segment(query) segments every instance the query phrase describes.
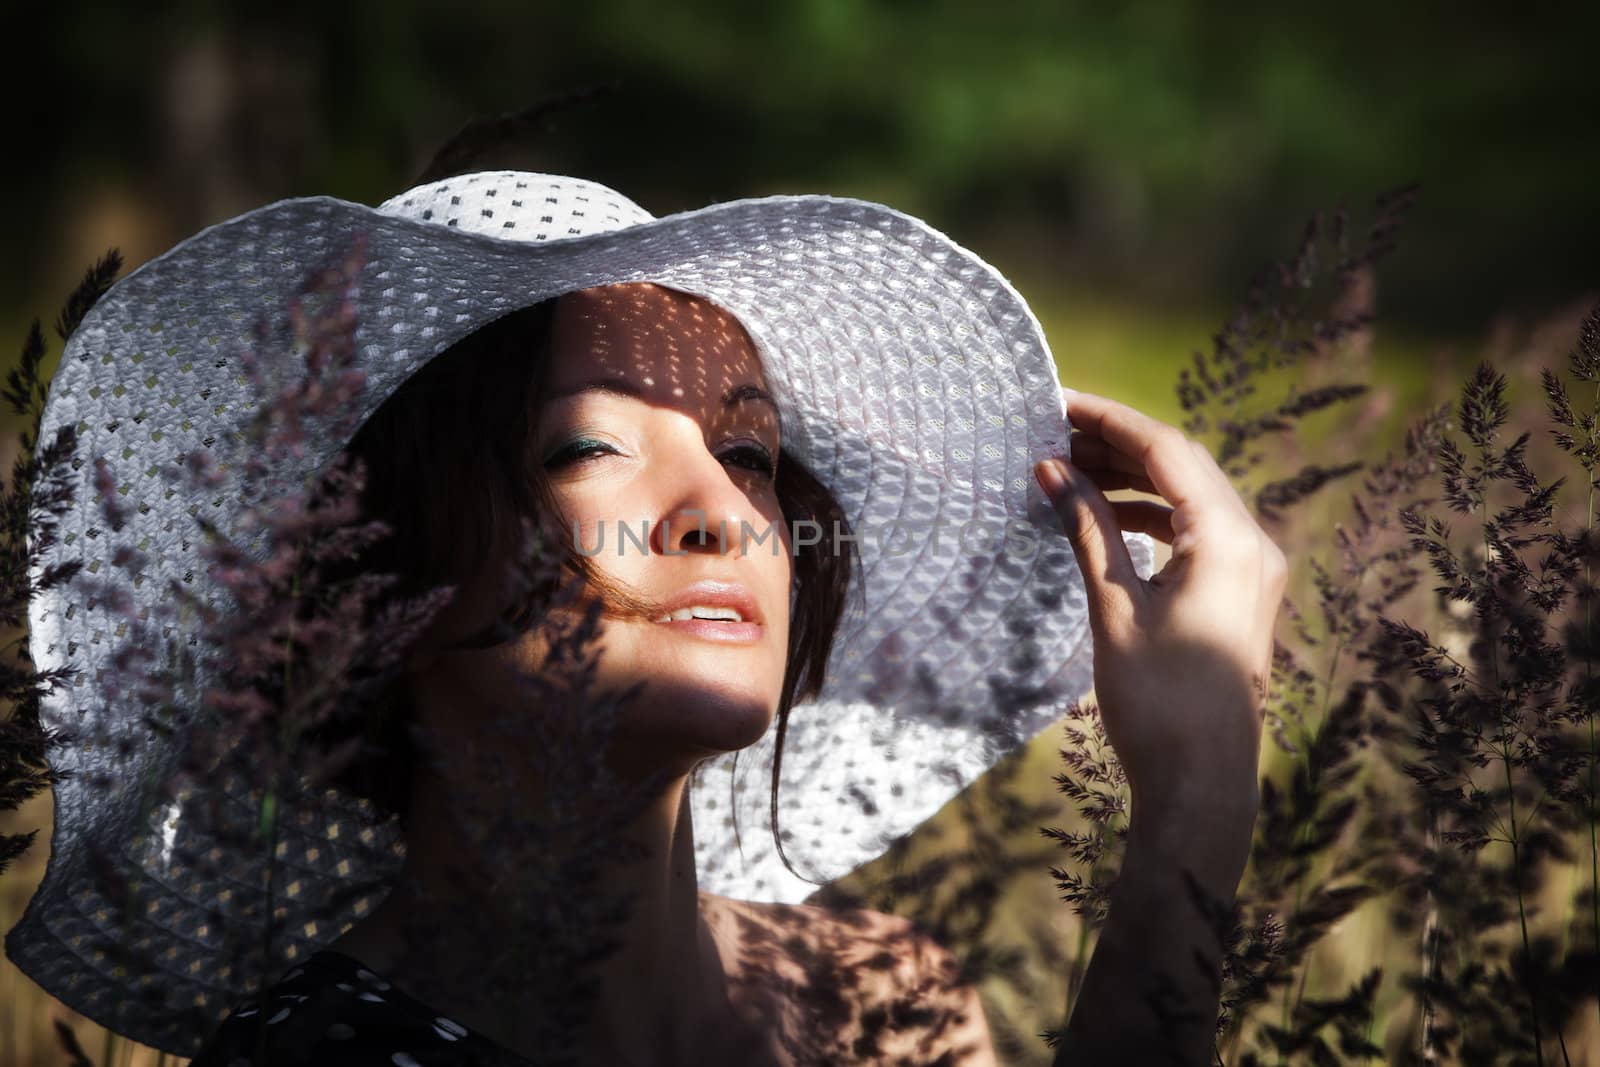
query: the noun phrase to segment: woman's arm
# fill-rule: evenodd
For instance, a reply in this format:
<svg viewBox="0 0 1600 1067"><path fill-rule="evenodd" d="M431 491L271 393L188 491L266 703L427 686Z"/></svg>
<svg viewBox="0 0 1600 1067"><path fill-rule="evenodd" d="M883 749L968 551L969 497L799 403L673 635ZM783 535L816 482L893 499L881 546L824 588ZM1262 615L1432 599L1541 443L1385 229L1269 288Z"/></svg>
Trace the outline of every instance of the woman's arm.
<svg viewBox="0 0 1600 1067"><path fill-rule="evenodd" d="M1217 918L1228 915L1248 850L1255 811L1254 792L1241 796L1235 779L1204 788L1198 782L1156 802L1134 799L1127 852L1079 995L1054 1063L1059 1067L1086 1064L1203 1064L1209 1060L1215 1031L1223 932Z"/></svg>
<svg viewBox="0 0 1600 1067"><path fill-rule="evenodd" d="M1041 462L1035 472L1063 520L1085 581L1093 639L1095 696L1109 740L1127 775L1131 794L1130 833L1123 868L1056 1063L1205 1063L1214 1033L1222 946L1217 921L1230 908L1247 859L1257 804L1257 763L1276 619L1288 573L1283 554L1261 529L1209 451L1177 429L1107 398L1063 389L1072 425L1071 466ZM1172 557L1149 581L1139 577L1122 539L1124 531L1143 532L1172 545ZM1158 495L1170 502L1110 501L1102 492L1125 487Z"/></svg>

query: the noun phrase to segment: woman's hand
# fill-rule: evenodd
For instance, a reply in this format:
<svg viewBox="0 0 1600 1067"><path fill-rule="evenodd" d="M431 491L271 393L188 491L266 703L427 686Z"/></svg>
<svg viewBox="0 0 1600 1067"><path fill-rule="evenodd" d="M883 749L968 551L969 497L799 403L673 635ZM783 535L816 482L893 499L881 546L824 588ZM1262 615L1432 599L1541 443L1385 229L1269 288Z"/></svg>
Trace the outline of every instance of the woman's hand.
<svg viewBox="0 0 1600 1067"><path fill-rule="evenodd" d="M1086 583L1094 650L1094 692L1107 735L1128 776L1132 798L1129 845L1057 1062L1205 1062L1213 1036L1222 946L1218 918L1232 903L1247 858L1257 802L1257 763L1276 619L1288 575L1284 554L1263 532L1209 452L1177 429L1105 397L1063 389L1072 425L1071 468L1049 459L1034 471L1064 521ZM1140 579L1122 539L1123 531L1143 532L1172 546L1171 560L1148 581ZM1156 493L1171 503L1107 500L1103 491L1124 488Z"/></svg>
<svg viewBox="0 0 1600 1067"><path fill-rule="evenodd" d="M1284 555L1259 526L1207 449L1174 427L1105 397L1064 389L1072 430L1070 466L1046 460L1036 466L1036 475L1062 517L1085 580L1094 646L1094 687L1108 736L1129 778L1136 824L1146 816L1177 811L1203 797L1254 812L1257 759L1270 670L1274 628L1288 573ZM1124 531L1143 532L1172 546L1171 560L1147 581L1139 577L1121 537ZM1155 493L1172 503L1108 500L1103 492L1124 487ZM1065 470L1070 488L1055 480L1055 470Z"/></svg>

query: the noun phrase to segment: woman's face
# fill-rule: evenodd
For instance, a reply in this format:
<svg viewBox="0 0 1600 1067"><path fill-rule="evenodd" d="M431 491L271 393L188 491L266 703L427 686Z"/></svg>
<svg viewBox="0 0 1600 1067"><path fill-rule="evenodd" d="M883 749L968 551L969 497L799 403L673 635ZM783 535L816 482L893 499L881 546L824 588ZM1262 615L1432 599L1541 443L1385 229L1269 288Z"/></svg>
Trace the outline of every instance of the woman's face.
<svg viewBox="0 0 1600 1067"><path fill-rule="evenodd" d="M773 475L780 448L779 421L753 344L733 317L701 299L642 282L583 290L558 300L552 326L551 359L536 404L532 456L542 469L565 521L561 537L573 538L593 568L630 591L666 606L733 609L740 621L639 618L609 613L602 617L596 683L601 691L644 682L644 693L622 710L615 749L635 753L648 765L688 768L701 758L755 743L776 716L787 658L791 570L790 536L779 506ZM543 663L540 642L530 633L515 650L497 652L503 665L534 671Z"/></svg>

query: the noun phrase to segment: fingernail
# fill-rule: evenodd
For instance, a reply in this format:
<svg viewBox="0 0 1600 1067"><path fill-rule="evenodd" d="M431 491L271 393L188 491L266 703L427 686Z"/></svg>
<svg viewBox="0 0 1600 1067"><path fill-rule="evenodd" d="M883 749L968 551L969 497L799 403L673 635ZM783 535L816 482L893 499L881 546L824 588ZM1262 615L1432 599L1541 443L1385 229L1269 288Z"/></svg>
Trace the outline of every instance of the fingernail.
<svg viewBox="0 0 1600 1067"><path fill-rule="evenodd" d="M1053 491L1057 504L1056 509L1062 521L1064 530L1069 537L1076 538L1079 530L1079 515L1078 494L1072 470L1069 463L1065 459L1057 458L1051 460L1047 465L1051 472L1051 477L1058 480L1059 487Z"/></svg>
<svg viewBox="0 0 1600 1067"><path fill-rule="evenodd" d="M1053 500L1061 495L1068 487L1063 478L1061 471L1054 460L1043 460L1036 463L1034 470L1035 476L1047 496Z"/></svg>
<svg viewBox="0 0 1600 1067"><path fill-rule="evenodd" d="M1053 499L1060 500L1071 496L1073 492L1072 484L1067 464L1058 457L1039 462L1036 468L1036 475L1047 494Z"/></svg>

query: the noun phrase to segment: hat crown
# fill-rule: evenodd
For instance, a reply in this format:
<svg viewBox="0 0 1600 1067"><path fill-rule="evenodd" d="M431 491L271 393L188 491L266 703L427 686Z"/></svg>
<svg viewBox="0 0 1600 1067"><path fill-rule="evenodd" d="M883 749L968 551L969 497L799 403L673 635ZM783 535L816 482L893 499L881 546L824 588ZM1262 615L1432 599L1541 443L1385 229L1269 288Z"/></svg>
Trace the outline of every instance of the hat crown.
<svg viewBox="0 0 1600 1067"><path fill-rule="evenodd" d="M617 230L651 221L655 217L628 198L603 185L585 179L520 171L504 170L463 174L414 187L378 205L380 213L419 220L506 240L531 242L573 238Z"/></svg>

